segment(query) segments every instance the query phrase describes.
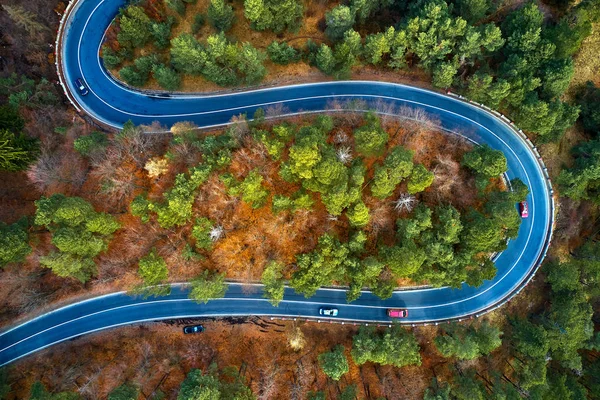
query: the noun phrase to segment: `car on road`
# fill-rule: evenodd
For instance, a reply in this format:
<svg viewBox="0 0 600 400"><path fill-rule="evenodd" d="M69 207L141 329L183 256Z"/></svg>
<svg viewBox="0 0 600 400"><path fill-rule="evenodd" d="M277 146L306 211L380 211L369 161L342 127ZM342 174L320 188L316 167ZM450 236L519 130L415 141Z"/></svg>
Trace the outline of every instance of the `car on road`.
<svg viewBox="0 0 600 400"><path fill-rule="evenodd" d="M528 216L528 203L525 201L523 201L519 203L519 207L520 213L522 218L527 218Z"/></svg>
<svg viewBox="0 0 600 400"><path fill-rule="evenodd" d="M323 308L323 307L319 309L319 313L320 315L329 316L337 316L338 314L338 309L334 308Z"/></svg>
<svg viewBox="0 0 600 400"><path fill-rule="evenodd" d="M388 317L393 318L404 318L408 317L408 310L404 309L388 309L387 311Z"/></svg>
<svg viewBox="0 0 600 400"><path fill-rule="evenodd" d="M183 328L183 330L184 334L187 334L200 333L204 331L204 327L201 325L195 325L191 326L187 326Z"/></svg>
<svg viewBox="0 0 600 400"><path fill-rule="evenodd" d="M77 78L75 82L77 88L79 92L82 96L86 96L89 92L88 88L87 87L81 78Z"/></svg>

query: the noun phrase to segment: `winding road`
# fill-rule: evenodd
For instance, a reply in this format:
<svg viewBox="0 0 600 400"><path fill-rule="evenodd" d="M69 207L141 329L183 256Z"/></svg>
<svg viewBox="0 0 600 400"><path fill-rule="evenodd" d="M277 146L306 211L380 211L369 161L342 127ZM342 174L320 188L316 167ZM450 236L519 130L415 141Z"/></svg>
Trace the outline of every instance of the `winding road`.
<svg viewBox="0 0 600 400"><path fill-rule="evenodd" d="M323 288L308 300L287 287L284 300L279 307L272 307L262 296L259 284L251 294L237 284L230 284L225 298L213 300L204 306L188 300L185 286L175 285L170 296L145 299L130 296L122 292L94 298L55 310L0 333L0 365L4 365L53 344L99 330L138 322L190 317L256 315L318 318L319 307L325 304L339 308L339 320L390 323L385 310L390 307L409 308L409 318L399 321L408 324L419 324L475 317L502 305L522 289L531 278L545 255L551 239L554 217L551 187L533 147L508 124L492 113L454 97L403 85L366 81L331 82L271 88L231 94L203 96L193 95L176 95L165 97L133 91L114 81L104 69L98 55L105 30L123 4L124 0L79 0L65 17L59 56L59 68L70 98L80 109L100 123L118 128L130 119L137 124L150 124L156 120L166 127L180 121L191 121L200 127L226 124L232 116L246 112L250 115L258 108L281 103L292 113L323 111L331 100L361 99L371 103L380 99L395 105L421 108L435 117L444 129L462 134L475 142L487 144L504 152L508 162L508 179L519 177L530 189L528 200L530 208L529 217L523 220L517 239L509 241L508 248L495 260L498 271L496 277L477 288L465 285L460 289L442 288L398 291L389 299L383 301L366 291L352 304L346 304L344 290ZM91 91L82 98L74 87L74 80L82 77Z"/></svg>

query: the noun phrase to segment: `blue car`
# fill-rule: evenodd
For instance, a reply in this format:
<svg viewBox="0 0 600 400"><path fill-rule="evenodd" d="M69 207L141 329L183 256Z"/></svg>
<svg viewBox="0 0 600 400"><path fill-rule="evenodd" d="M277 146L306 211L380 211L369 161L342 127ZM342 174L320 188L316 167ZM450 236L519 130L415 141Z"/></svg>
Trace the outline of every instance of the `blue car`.
<svg viewBox="0 0 600 400"><path fill-rule="evenodd" d="M187 334L200 333L204 331L204 327L201 325L196 325L192 326L187 326L183 328L184 335L185 334Z"/></svg>
<svg viewBox="0 0 600 400"><path fill-rule="evenodd" d="M83 96L87 95L89 92L88 88L87 87L81 78L77 78L79 79L76 79L75 84L80 94Z"/></svg>

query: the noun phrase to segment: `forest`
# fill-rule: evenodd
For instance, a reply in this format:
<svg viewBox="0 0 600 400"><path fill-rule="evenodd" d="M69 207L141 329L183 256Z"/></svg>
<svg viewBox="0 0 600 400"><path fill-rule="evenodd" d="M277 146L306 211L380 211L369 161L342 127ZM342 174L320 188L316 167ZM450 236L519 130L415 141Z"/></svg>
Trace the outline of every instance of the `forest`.
<svg viewBox="0 0 600 400"><path fill-rule="evenodd" d="M217 92L293 83L348 79L368 79L404 83L441 91L450 90L507 115L536 144L551 174L558 208L554 239L549 255L530 285L507 305L482 317L465 322L413 327L354 326L251 317L172 321L121 327L59 344L0 369L0 399L346 399L600 399L598 312L600 289L599 205L600 157L599 3L595 0L572 1L446 0L351 0L339 2L287 0L143 0L126 4L109 29L99 55L112 76L127 85L152 91ZM321 286L344 286L349 304L366 288L385 300L395 289L422 285L459 287L463 282L476 287L497 274L490 257L518 234L521 219L515 205L525 198L529 189L519 180L507 181L505 155L486 146L477 146L437 128L435 118L417 109L395 109L396 118L380 114L384 105L365 114L361 103L330 103L334 113L305 117L276 118L287 110L277 106L235 117L227 128L201 132L185 120L156 135L154 127L127 125L119 132L103 129L71 108L56 81L52 44L64 2L8 1L0 7L0 220L0 321L3 329L75 300L119 290L147 298L168 294L170 282L189 282L191 299L202 304L225 295L228 281L263 284L266 300L281 308L285 284L309 298ZM207 330L200 335L182 335L180 327L201 322Z"/></svg>

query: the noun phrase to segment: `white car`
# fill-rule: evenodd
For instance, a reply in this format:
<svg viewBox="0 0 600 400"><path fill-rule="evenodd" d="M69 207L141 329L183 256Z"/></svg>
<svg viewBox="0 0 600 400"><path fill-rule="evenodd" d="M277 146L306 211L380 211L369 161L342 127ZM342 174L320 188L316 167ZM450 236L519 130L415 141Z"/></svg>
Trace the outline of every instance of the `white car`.
<svg viewBox="0 0 600 400"><path fill-rule="evenodd" d="M334 308L320 308L319 313L320 315L329 316L334 316L334 317L338 315L338 309Z"/></svg>

